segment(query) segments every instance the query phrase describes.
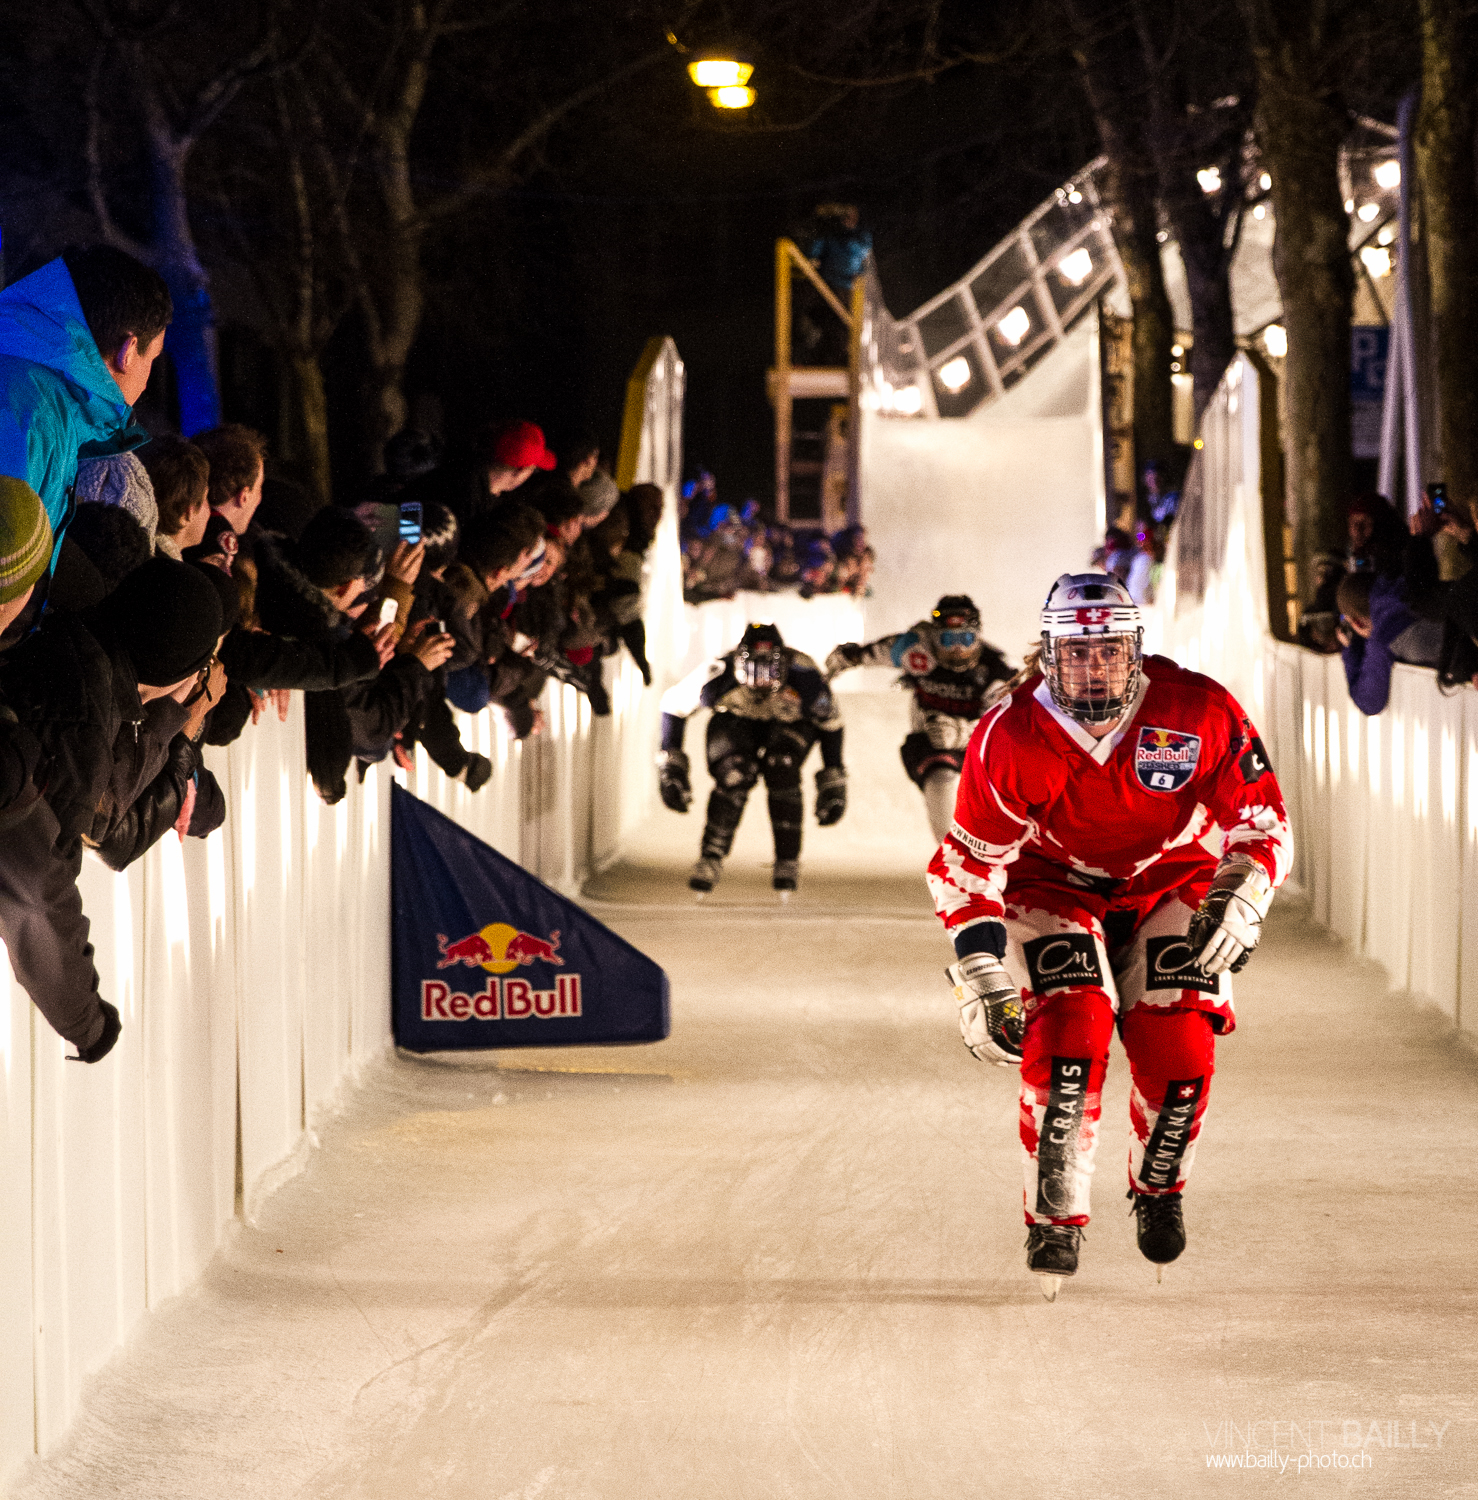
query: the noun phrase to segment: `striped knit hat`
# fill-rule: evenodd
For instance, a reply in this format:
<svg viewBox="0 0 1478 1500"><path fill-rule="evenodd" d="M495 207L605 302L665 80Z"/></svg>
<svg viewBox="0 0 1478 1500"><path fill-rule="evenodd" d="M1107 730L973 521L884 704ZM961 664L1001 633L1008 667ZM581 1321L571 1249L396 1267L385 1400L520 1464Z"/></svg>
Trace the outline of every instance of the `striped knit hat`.
<svg viewBox="0 0 1478 1500"><path fill-rule="evenodd" d="M44 506L32 488L21 479L0 475L0 603L7 603L26 593L46 572L53 549L52 532Z"/></svg>

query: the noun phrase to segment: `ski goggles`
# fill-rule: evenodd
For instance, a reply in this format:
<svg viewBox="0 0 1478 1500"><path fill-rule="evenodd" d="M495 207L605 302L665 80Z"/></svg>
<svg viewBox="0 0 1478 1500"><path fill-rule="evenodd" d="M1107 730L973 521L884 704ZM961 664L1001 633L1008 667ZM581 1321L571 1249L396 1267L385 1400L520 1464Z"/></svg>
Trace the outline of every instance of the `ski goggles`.
<svg viewBox="0 0 1478 1500"><path fill-rule="evenodd" d="M939 640L942 647L949 648L967 648L973 646L977 639L976 632L972 630L945 630L939 633Z"/></svg>

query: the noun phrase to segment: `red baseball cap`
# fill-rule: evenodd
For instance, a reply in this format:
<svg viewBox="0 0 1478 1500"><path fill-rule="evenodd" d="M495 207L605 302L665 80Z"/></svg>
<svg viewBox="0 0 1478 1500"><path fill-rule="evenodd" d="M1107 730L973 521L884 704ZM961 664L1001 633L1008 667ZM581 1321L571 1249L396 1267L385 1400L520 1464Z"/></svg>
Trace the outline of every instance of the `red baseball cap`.
<svg viewBox="0 0 1478 1500"><path fill-rule="evenodd" d="M554 470L557 461L555 455L548 449L542 430L532 422L518 421L505 426L496 436L493 446L493 458L496 463L511 469L534 467L544 470Z"/></svg>

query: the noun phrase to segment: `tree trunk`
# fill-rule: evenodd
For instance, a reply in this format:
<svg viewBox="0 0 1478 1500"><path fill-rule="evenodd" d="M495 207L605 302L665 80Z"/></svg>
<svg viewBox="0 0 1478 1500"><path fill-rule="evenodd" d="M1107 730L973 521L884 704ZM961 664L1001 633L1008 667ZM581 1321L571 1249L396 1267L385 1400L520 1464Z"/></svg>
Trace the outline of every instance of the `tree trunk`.
<svg viewBox="0 0 1478 1500"><path fill-rule="evenodd" d="M181 431L188 436L220 424L217 338L208 278L200 260L190 223L185 181L186 164L193 141L181 141L170 129L161 104L147 82L141 84L149 90L144 109L151 179L152 263L169 286L174 314L164 343L173 363L177 382Z"/></svg>
<svg viewBox="0 0 1478 1500"><path fill-rule="evenodd" d="M1287 502L1292 515L1301 588L1308 592L1317 553L1342 551L1345 543L1345 508L1352 480L1350 393L1350 335L1354 282L1339 172L1339 155L1347 116L1334 90L1320 83L1321 42L1309 0L1243 0L1259 81L1256 128L1263 161L1271 175L1276 229L1274 260L1288 342L1285 372Z"/></svg>
<svg viewBox="0 0 1478 1500"><path fill-rule="evenodd" d="M299 465L317 506L328 505L333 497L326 390L321 366L316 355L299 351L284 356L284 379L279 404L279 443L281 456Z"/></svg>
<svg viewBox="0 0 1478 1500"><path fill-rule="evenodd" d="M1128 284L1133 320L1133 424L1136 476L1150 460L1169 460L1174 449L1173 394L1170 369L1174 334L1173 316L1164 280L1157 226L1158 219L1152 186L1137 161L1127 165L1110 149L1105 184L1113 218L1113 233Z"/></svg>
<svg viewBox="0 0 1478 1500"><path fill-rule="evenodd" d="M1414 143L1421 195L1422 224L1429 278L1431 322L1436 352L1438 433L1441 463L1439 475L1448 482L1450 501L1478 513L1478 301L1478 172L1474 148L1478 70L1473 54L1478 38L1471 9L1456 0L1421 0L1423 31L1422 99Z"/></svg>
<svg viewBox="0 0 1478 1500"><path fill-rule="evenodd" d="M1163 275L1152 159L1142 124L1143 98L1125 92L1139 76L1138 49L1122 9L1092 0L1065 0L1064 11L1077 39L1075 57L1108 163L1100 183L1100 194L1109 209L1114 239L1125 274L1133 315L1133 423L1136 476L1150 459L1170 459L1174 444L1171 363L1175 326Z"/></svg>

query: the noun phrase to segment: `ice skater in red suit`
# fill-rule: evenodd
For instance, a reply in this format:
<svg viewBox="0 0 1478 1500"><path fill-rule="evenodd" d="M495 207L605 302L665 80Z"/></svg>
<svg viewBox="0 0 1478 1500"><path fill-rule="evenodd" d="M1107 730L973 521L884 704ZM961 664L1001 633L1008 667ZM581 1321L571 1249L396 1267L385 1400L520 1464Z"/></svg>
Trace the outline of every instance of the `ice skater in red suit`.
<svg viewBox="0 0 1478 1500"><path fill-rule="evenodd" d="M1024 1150L1028 1264L1054 1296L1062 1278L1075 1273L1089 1196L1110 1038L1117 1022L1132 1074L1129 1179L1141 1252L1158 1266L1176 1259L1186 1244L1180 1201L1214 1072L1214 1039L1236 1026L1230 978L1251 956L1273 894L1288 872L1293 846L1282 795L1257 732L1233 697L1217 683L1160 657L1143 658L1140 614L1125 588L1108 574L1060 576L1044 605L1039 668L982 718L968 746L952 827L930 863L928 883L958 957L951 969L965 1043L979 1059L1021 1067L1020 1134Z"/></svg>

